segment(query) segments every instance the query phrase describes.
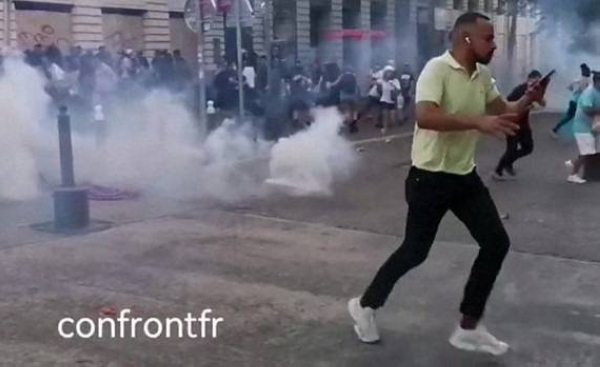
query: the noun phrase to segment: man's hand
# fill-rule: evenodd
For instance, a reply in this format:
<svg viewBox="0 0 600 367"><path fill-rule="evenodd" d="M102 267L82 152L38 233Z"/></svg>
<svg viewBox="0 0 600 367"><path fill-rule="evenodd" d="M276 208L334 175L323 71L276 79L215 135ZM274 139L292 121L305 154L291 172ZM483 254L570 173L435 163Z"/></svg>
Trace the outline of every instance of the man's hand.
<svg viewBox="0 0 600 367"><path fill-rule="evenodd" d="M479 131L485 134L492 135L498 138L504 138L508 136L514 136L519 129L519 126L516 122L519 118L518 114L504 114L497 116L486 116L482 118L478 121L476 126Z"/></svg>

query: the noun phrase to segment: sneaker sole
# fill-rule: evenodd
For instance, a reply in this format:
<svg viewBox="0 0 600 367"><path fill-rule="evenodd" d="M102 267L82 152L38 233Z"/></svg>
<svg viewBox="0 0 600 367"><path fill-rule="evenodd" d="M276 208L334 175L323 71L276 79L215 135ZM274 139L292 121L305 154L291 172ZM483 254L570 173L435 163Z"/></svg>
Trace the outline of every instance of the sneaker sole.
<svg viewBox="0 0 600 367"><path fill-rule="evenodd" d="M490 354L494 356L501 356L507 353L511 349L507 347L505 351L498 351L486 346L478 347L471 344L464 343L451 339L449 341L451 345L457 349L469 352L484 353Z"/></svg>
<svg viewBox="0 0 600 367"><path fill-rule="evenodd" d="M380 341L380 339L371 340L365 339L362 335L358 326L357 318L354 314L352 305L353 301L354 300L350 300L348 303L348 311L351 317L355 323L353 326L353 328L356 334L360 341L366 344L378 344Z"/></svg>

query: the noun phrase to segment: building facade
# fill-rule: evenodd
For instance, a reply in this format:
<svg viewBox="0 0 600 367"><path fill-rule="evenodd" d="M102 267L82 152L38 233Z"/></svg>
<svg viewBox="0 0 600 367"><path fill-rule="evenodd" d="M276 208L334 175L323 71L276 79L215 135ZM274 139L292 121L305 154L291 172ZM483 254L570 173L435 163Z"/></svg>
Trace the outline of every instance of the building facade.
<svg viewBox="0 0 600 367"><path fill-rule="evenodd" d="M505 68L509 23L505 16L496 15L499 0L242 0L243 47L258 54L266 54L266 37L290 59L308 65L317 60L321 62L335 61L363 70L392 59L402 63L409 63L417 70L430 58L440 53L447 47L449 32L456 17L467 9L480 11L491 16L496 26L499 49L494 68ZM56 44L64 50L75 45L92 50L102 45L113 51L124 49L142 50L149 54L158 49L180 49L187 59L195 60L197 56L197 37L186 26L183 19L185 0L0 0L0 38L5 45L8 40L11 45L26 48L37 44ZM226 14L217 13L210 17L210 29L204 34L203 57L209 70L225 59L235 60L235 0L215 0L220 4L228 4L230 9ZM520 75L532 67L536 62L535 19L524 16L518 19L514 70ZM254 10L253 15L245 3Z"/></svg>
<svg viewBox="0 0 600 367"><path fill-rule="evenodd" d="M449 35L455 19L466 10L478 11L490 16L495 26L497 37L498 51L492 68L505 73L507 67L509 20L507 16L498 14L499 0L296 0L273 0L274 6L273 13L269 15L272 19L274 32L273 38L279 42L287 42L290 56L306 65L316 60L323 62L332 61L359 68L382 64L391 59L401 63L408 63L419 70L427 60L443 52L449 45ZM514 60L510 71L520 77L535 65L537 60L536 19L523 13L517 18L516 41Z"/></svg>
<svg viewBox="0 0 600 367"><path fill-rule="evenodd" d="M167 0L69 0L9 1L3 0L0 6L0 44L24 49L31 48L36 44L48 45L55 44L65 52L73 46L80 46L84 49L96 49L100 46L104 46L112 52L129 49L137 51L143 51L149 56L156 50L169 50L180 49L186 58L196 60L196 35L185 26L183 15L183 1L168 2Z"/></svg>

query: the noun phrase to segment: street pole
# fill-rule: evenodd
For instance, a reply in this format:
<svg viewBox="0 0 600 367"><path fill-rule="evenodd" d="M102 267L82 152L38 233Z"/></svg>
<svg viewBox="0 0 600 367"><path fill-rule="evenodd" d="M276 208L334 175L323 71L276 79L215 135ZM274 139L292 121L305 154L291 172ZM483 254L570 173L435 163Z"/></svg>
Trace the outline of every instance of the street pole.
<svg viewBox="0 0 600 367"><path fill-rule="evenodd" d="M202 15L202 4L203 0L197 0L196 18L197 34L197 48L198 70L199 103L199 126L201 139L205 137L207 132L206 92L205 68L203 54L203 41L204 43L203 35L204 29Z"/></svg>
<svg viewBox="0 0 600 367"><path fill-rule="evenodd" d="M270 17L272 13L271 4L272 6L272 0L265 0L265 4L263 16L264 43L265 44L267 63L267 85L269 84L268 82L271 76L271 70L272 64L271 66L272 59L271 61L272 56L271 54L272 50L271 41L271 19Z"/></svg>
<svg viewBox="0 0 600 367"><path fill-rule="evenodd" d="M242 0L237 0L235 5L236 7L236 38L237 60L238 68L237 66L238 78L239 114L240 122L243 123L245 119L244 108L243 74L242 53L242 41L241 26L241 22Z"/></svg>
<svg viewBox="0 0 600 367"><path fill-rule="evenodd" d="M11 33L10 29L11 21L11 1L9 0L4 0L4 42L7 49L10 47L10 43Z"/></svg>

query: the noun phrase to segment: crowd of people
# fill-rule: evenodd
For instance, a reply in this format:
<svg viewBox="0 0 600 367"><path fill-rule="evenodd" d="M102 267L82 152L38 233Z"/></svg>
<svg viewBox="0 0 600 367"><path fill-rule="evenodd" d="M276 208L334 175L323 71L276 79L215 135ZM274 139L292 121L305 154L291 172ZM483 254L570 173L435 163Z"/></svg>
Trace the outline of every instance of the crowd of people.
<svg viewBox="0 0 600 367"><path fill-rule="evenodd" d="M207 106L210 113L218 115L217 122L210 124L213 129L224 117L232 117L239 113L239 85L243 86L244 108L250 118L266 121L263 125L272 139L291 134L310 125L312 121L311 109L318 106L337 107L343 115L348 133L357 133L360 121L375 121L374 125L385 135L397 122L401 122L409 117L415 78L408 63L399 69L392 59L384 67L376 66L368 73L332 62L321 64L317 62L306 67L297 62L291 65L274 47L270 66L265 55L260 56L243 51L242 84L239 81L236 62L222 62L208 80L207 91ZM102 45L95 50L84 50L77 45L66 52L53 45L45 46L38 44L24 52L24 61L40 71L47 79L47 91L57 103L67 105L73 111L94 111L99 105L108 110L112 102L136 98L155 88L163 88L182 95L191 111L198 112L198 81L189 62L183 58L180 51L157 50L150 59L141 51L126 49L113 54Z"/></svg>
<svg viewBox="0 0 600 367"><path fill-rule="evenodd" d="M159 87L167 88L176 92L184 91L190 87L191 71L187 61L182 57L179 49L171 53L165 50L156 51L153 58L149 59L140 51L136 52L130 49L123 50L114 55L103 46L94 51L90 50L85 51L79 46L72 47L66 55L59 48L53 45L44 47L38 43L31 49L25 50L24 56L25 62L31 66L40 70L49 82L47 89L51 96L60 103L78 106L90 107L99 104L107 104L116 94L120 97L129 96L134 88L145 89Z"/></svg>
<svg viewBox="0 0 600 367"><path fill-rule="evenodd" d="M284 58L272 57L270 68L265 56L253 58L245 58L242 73L245 103L244 108L255 116L273 116L268 111L277 110L275 114L277 121L285 120L289 122L289 131L296 131L310 125L312 119L310 111L315 107L337 107L344 117L344 122L350 134L358 131L359 121L376 120L376 125L384 135L395 122L408 119L414 87L414 76L409 66L405 65L401 71L396 69L393 59L383 68L376 67L370 74L361 76L351 67L340 67L338 63L333 62L322 64L316 63L306 68L298 62L290 68ZM229 63L220 68L216 73L212 87L214 92L210 97L215 99L215 105L218 109L234 114L238 107L238 75L235 63ZM396 113L400 108L403 112L401 120Z"/></svg>

